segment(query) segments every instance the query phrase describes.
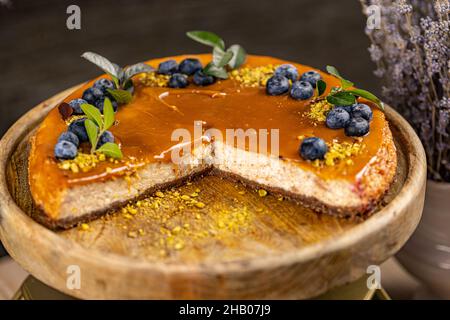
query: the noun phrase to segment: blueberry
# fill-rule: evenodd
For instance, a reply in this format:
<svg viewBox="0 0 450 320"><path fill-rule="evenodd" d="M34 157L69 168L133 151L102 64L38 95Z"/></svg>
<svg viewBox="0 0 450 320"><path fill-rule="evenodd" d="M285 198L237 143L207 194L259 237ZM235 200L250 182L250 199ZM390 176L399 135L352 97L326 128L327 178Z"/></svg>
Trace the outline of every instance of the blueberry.
<svg viewBox="0 0 450 320"><path fill-rule="evenodd" d="M62 160L69 159L74 159L77 155L77 151L78 153L77 147L72 143L68 141L64 140L57 143L54 148L54 154L57 159L64 159Z"/></svg>
<svg viewBox="0 0 450 320"><path fill-rule="evenodd" d="M267 94L272 95L280 95L285 93L289 91L289 86L290 86L288 78L284 77L286 76L281 76L273 75L267 82L266 86L266 90Z"/></svg>
<svg viewBox="0 0 450 320"><path fill-rule="evenodd" d="M213 84L215 82L215 78L213 76L204 74L202 70L198 70L194 75L193 77L193 81L196 85L201 86L205 86Z"/></svg>
<svg viewBox="0 0 450 320"><path fill-rule="evenodd" d="M168 60L160 63L158 68L157 73L162 74L170 75L177 72L178 68L178 65L175 60Z"/></svg>
<svg viewBox="0 0 450 320"><path fill-rule="evenodd" d="M352 114L352 112L354 105L345 105L341 106L335 106L335 108L339 108L343 109L349 113L351 116Z"/></svg>
<svg viewBox="0 0 450 320"><path fill-rule="evenodd" d="M373 115L372 109L367 105L365 104L359 103L355 105L354 105L352 109L352 116L356 118L359 117L360 117L368 121L369 121L372 119Z"/></svg>
<svg viewBox="0 0 450 320"><path fill-rule="evenodd" d="M67 131L61 134L58 139L58 142L64 141L68 141L72 143L77 147L79 146L79 140L77 136L73 132Z"/></svg>
<svg viewBox="0 0 450 320"><path fill-rule="evenodd" d="M84 114L84 113L81 108L82 103L83 104L87 104L87 101L83 99L72 99L68 104L72 107L73 111L73 114L77 115Z"/></svg>
<svg viewBox="0 0 450 320"><path fill-rule="evenodd" d="M274 75L279 76L283 76L293 81L297 81L299 75L296 67L290 64L284 64L282 65L281 65L275 70Z"/></svg>
<svg viewBox="0 0 450 320"><path fill-rule="evenodd" d="M198 59L192 58L187 58L182 61L179 65L178 70L179 72L188 75L192 75L197 71L202 69L202 65L200 61Z"/></svg>
<svg viewBox="0 0 450 320"><path fill-rule="evenodd" d="M362 118L358 117L354 118L353 117L345 128L345 134L348 136L356 136L358 137L366 135L369 131L370 126L368 121Z"/></svg>
<svg viewBox="0 0 450 320"><path fill-rule="evenodd" d="M98 99L95 103L95 108L96 106L103 115L103 111L104 103L105 98L100 98L102 99ZM110 99L114 112L117 112L118 108L118 103L114 100L110 98Z"/></svg>
<svg viewBox="0 0 450 320"><path fill-rule="evenodd" d="M315 88L318 81L319 80L321 79L321 75L317 72L312 70L304 73L303 73L300 79L301 81L305 81L309 82L312 86L314 88Z"/></svg>
<svg viewBox="0 0 450 320"><path fill-rule="evenodd" d="M111 80L105 78L101 78L101 79L96 80L92 86L101 90L105 93L107 93L107 89L114 89L116 88L114 82Z"/></svg>
<svg viewBox="0 0 450 320"><path fill-rule="evenodd" d="M291 97L295 99L304 100L308 99L312 97L314 93L314 90L312 86L309 82L303 81L297 81L293 83L290 93Z"/></svg>
<svg viewBox="0 0 450 320"><path fill-rule="evenodd" d="M320 138L315 137L311 137L303 140L301 144L299 152L301 156L302 157L306 160L310 160L323 159L328 149L326 144L325 141Z"/></svg>
<svg viewBox="0 0 450 320"><path fill-rule="evenodd" d="M170 77L168 85L171 88L185 88L188 84L188 79L186 75L184 74L179 73L175 73Z"/></svg>
<svg viewBox="0 0 450 320"><path fill-rule="evenodd" d="M94 105L96 100L97 100L103 97L104 95L103 91L101 89L94 87L90 87L83 92L82 99L83 99L88 103Z"/></svg>
<svg viewBox="0 0 450 320"><path fill-rule="evenodd" d="M105 131L99 139L98 143L97 144L97 148L101 147L103 145L108 142L114 142L114 138L113 134L109 131Z"/></svg>
<svg viewBox="0 0 450 320"><path fill-rule="evenodd" d="M85 122L86 118L81 118L83 119L78 119L74 121L69 125L68 130L69 131L75 134L78 138L80 142L84 142L88 141L88 137L87 132L85 126Z"/></svg>
<svg viewBox="0 0 450 320"><path fill-rule="evenodd" d="M328 128L334 129L338 129L345 128L348 123L349 123L350 119L350 114L343 108L337 107L328 112L326 119L326 124Z"/></svg>

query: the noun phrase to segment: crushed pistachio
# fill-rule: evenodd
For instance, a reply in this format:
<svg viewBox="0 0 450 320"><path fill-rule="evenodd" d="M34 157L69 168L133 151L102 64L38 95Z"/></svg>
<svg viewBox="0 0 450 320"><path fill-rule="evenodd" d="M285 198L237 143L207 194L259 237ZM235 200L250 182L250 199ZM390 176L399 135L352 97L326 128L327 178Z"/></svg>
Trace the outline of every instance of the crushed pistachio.
<svg viewBox="0 0 450 320"><path fill-rule="evenodd" d="M69 170L73 172L73 173L77 173L81 171L86 172L96 167L99 162L106 161L106 156L102 153L89 154L80 152L74 159L69 160L65 160L58 163L58 168L65 170Z"/></svg>
<svg viewBox="0 0 450 320"><path fill-rule="evenodd" d="M352 165L353 163L351 157L358 155L365 149L365 145L361 142L357 141L351 142L339 142L335 139L332 143L328 143L328 150L325 155L324 160L316 160L312 162L314 166L319 167L323 165L329 166L333 166L343 162L346 165Z"/></svg>
<svg viewBox="0 0 450 320"><path fill-rule="evenodd" d="M259 189L258 192L259 196L261 197L265 197L267 195L267 191L263 189Z"/></svg>
<svg viewBox="0 0 450 320"><path fill-rule="evenodd" d="M324 122L326 119L326 115L328 111L332 109L332 105L328 103L325 99L323 99L312 102L309 107L310 107L309 111L307 111L306 116L312 120L319 122Z"/></svg>
<svg viewBox="0 0 450 320"><path fill-rule="evenodd" d="M162 257L169 257L178 251L182 251L193 238L202 241L212 238L221 240L225 233L236 232L253 228L250 222L253 213L240 203L230 209L214 208L214 214L204 214L195 208L204 208L206 204L200 201L203 195L200 189L195 188L196 197L187 196L193 193L194 188L186 190L180 187L158 191L151 196L138 200L129 202L120 210L118 215L121 219L117 220L121 229L128 238L134 239L144 246L150 244L158 249ZM141 223L142 219L149 221L153 219L158 222L159 227L151 232L144 232ZM192 211L192 218L183 219L183 215L178 214L178 207ZM173 211L164 211L157 209L162 208L173 208ZM254 212L263 212L261 208L256 208ZM175 202L181 203L179 207ZM204 224L208 225L205 230Z"/></svg>
<svg viewBox="0 0 450 320"><path fill-rule="evenodd" d="M155 72L150 72L148 73L144 73L139 77L139 81L145 86L154 87L167 87L170 77L169 75L158 74Z"/></svg>
<svg viewBox="0 0 450 320"><path fill-rule="evenodd" d="M268 80L273 74L277 66L270 64L262 66L256 67L245 67L234 70L230 72L230 78L236 80L242 85L246 87L254 87L265 86Z"/></svg>
<svg viewBox="0 0 450 320"><path fill-rule="evenodd" d="M155 194L156 196L160 198L164 198L164 193L160 191L157 191Z"/></svg>

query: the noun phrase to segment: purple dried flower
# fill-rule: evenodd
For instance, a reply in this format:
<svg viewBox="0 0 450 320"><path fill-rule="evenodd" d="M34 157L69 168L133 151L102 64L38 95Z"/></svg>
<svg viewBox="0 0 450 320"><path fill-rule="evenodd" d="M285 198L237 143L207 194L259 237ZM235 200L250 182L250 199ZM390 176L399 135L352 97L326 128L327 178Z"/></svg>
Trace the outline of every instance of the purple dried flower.
<svg viewBox="0 0 450 320"><path fill-rule="evenodd" d="M400 111L411 124L418 134L424 145L430 170L429 177L439 181L450 181L450 32L450 24L449 20L450 6L449 0L435 0L431 1L417 0L360 0L364 8L373 5L378 5L381 10L380 29L365 30L372 42L369 51L372 60L376 63L377 67L374 74L383 80L382 93L385 101Z"/></svg>

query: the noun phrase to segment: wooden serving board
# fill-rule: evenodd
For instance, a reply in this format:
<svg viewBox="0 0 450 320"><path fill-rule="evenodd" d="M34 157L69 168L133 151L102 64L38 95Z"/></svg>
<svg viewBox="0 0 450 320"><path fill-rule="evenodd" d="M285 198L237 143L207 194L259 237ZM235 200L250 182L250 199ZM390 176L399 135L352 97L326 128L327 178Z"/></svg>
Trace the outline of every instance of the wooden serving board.
<svg viewBox="0 0 450 320"><path fill-rule="evenodd" d="M423 207L426 173L425 155L420 141L405 120L388 106L386 111L398 150L399 165L395 181L377 212L365 221L352 221L317 214L295 203L271 194L262 197L258 191L215 176L206 176L174 189L165 190L162 197L155 196L139 204L134 203L130 210L121 210L83 226L60 232L55 232L45 228L29 217L34 210L27 184L26 168L29 136L47 113L73 89L69 89L38 105L14 124L0 142L0 237L11 256L37 278L52 287L74 297L83 298L158 298L219 299L308 298L316 296L334 287L357 279L365 273L369 265L379 264L399 250L412 233L419 221ZM81 288L73 290L67 287L67 268L72 265L79 266L81 273ZM194 206L193 200L203 203L204 207Z"/></svg>

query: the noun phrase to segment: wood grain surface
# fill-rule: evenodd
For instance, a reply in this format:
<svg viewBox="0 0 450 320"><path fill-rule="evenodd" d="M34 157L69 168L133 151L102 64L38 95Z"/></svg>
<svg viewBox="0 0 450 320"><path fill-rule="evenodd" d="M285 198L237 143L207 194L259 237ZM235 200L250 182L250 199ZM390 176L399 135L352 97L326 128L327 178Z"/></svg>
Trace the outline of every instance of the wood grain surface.
<svg viewBox="0 0 450 320"><path fill-rule="evenodd" d="M389 107L386 112L398 147L399 165L396 178L379 211L364 222L354 222L317 214L271 193L263 197L255 190L217 177L207 176L172 190L166 190L163 197L155 196L147 202L147 206L133 204L131 210L117 212L84 226L61 232L53 232L38 224L28 216L34 210L27 186L26 167L28 136L49 110L69 92L65 91L39 105L20 119L8 132L0 143L0 236L11 256L38 279L63 292L79 298L214 298L307 298L315 296L331 288L359 278L371 264L379 264L397 251L409 237L419 221L423 206L426 167L423 149L416 135L405 121ZM81 270L81 290L69 290L66 285L68 265L78 265ZM206 205L201 209L180 196L187 195Z"/></svg>

